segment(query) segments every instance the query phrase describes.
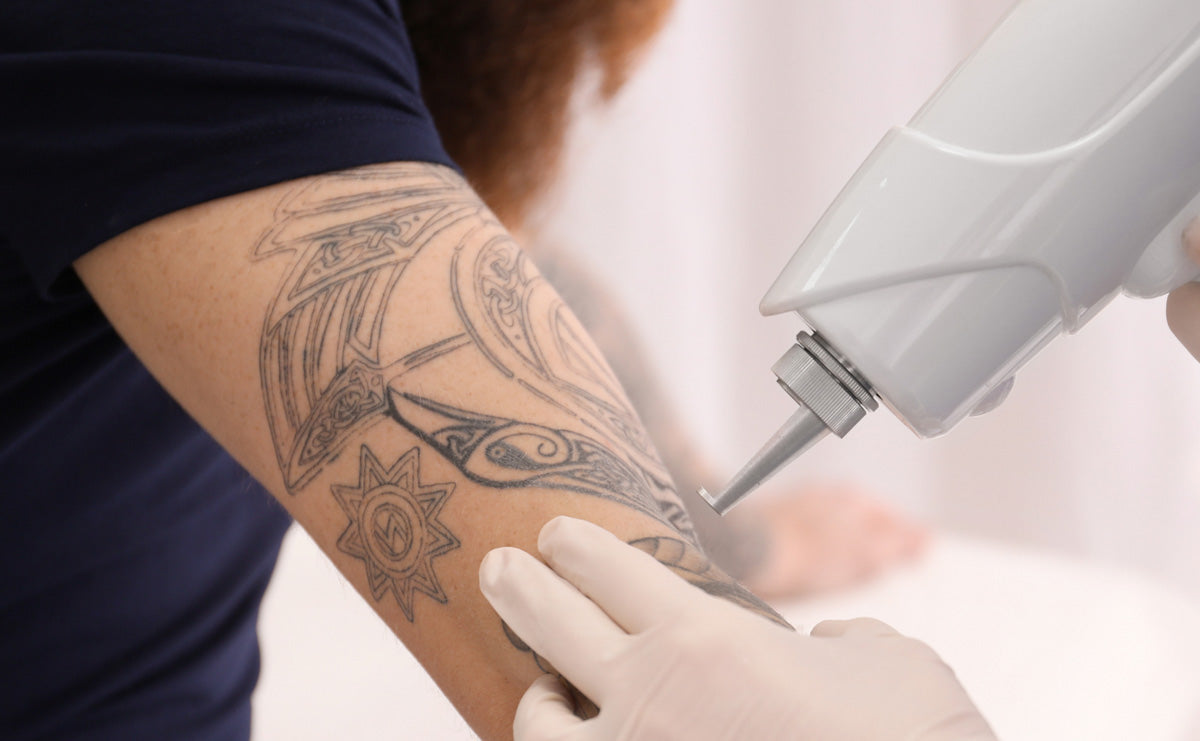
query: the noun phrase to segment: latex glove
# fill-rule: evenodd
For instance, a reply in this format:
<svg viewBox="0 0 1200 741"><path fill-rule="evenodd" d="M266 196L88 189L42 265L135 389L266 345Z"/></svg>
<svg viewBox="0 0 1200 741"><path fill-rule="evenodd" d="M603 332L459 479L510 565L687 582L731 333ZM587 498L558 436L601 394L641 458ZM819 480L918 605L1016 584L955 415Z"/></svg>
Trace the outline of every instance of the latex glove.
<svg viewBox="0 0 1200 741"><path fill-rule="evenodd" d="M510 628L601 708L598 716L584 721L573 715L567 691L555 676L538 678L521 700L514 723L515 741L669 740L708 741L807 739L818 741L955 741L995 739L951 671L925 644L903 637L878 620L821 623L806 637L694 588L647 555L590 523L560 516L546 525L539 536L539 549L554 571L518 548L492 550L480 565L480 589Z"/></svg>
<svg viewBox="0 0 1200 741"><path fill-rule="evenodd" d="M1172 331L1185 347L1196 359L1200 361L1200 283L1189 283L1175 290L1169 295L1167 303L1167 320ZM1184 238L1189 254L1194 261L1200 264L1200 218L1188 228Z"/></svg>

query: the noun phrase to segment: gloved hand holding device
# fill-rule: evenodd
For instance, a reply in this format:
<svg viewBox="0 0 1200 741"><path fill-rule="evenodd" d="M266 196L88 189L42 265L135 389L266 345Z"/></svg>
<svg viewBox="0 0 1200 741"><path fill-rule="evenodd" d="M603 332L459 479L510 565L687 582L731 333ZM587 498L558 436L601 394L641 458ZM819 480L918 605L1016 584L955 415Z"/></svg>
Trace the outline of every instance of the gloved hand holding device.
<svg viewBox="0 0 1200 741"><path fill-rule="evenodd" d="M1181 342L1196 359L1200 361L1200 281L1183 285L1169 295L1167 306L1167 317L1170 328ZM1185 240L1189 255L1196 263L1200 265L1200 218L1192 223L1185 236Z"/></svg>
<svg viewBox="0 0 1200 741"><path fill-rule="evenodd" d="M995 737L951 671L929 647L873 619L822 622L806 637L692 587L649 556L590 523L560 516L541 529L538 547L550 568L518 548L492 550L480 566L480 586L485 596L513 631L601 708L599 716L585 721L574 716L567 690L556 677L543 676L523 695L514 724L515 741L667 740L816 739L823 741L991 741Z"/></svg>

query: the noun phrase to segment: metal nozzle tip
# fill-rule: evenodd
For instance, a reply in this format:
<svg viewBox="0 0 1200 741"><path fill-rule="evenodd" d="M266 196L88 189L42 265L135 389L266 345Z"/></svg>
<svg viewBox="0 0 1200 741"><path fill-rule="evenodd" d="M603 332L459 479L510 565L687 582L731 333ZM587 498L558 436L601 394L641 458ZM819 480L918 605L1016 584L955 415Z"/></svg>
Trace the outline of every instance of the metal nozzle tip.
<svg viewBox="0 0 1200 741"><path fill-rule="evenodd" d="M795 412L775 434L733 478L728 484L714 495L702 488L698 493L716 512L723 515L761 484L789 462L823 438L830 430L820 418L805 407Z"/></svg>
<svg viewBox="0 0 1200 741"><path fill-rule="evenodd" d="M818 336L801 333L797 338L797 342L772 368L784 390L801 406L734 477L732 481L714 495L703 489L698 494L722 516L758 486L831 431L841 438L865 415L867 409L875 409L877 404L870 390Z"/></svg>

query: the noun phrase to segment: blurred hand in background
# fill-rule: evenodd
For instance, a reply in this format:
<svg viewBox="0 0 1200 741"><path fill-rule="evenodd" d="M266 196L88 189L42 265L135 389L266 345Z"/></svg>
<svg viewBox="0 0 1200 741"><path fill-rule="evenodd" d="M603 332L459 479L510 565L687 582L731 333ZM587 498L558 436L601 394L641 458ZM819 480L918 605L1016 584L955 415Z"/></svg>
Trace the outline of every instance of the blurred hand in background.
<svg viewBox="0 0 1200 741"><path fill-rule="evenodd" d="M1196 359L1200 361L1200 281L1182 286L1171 293L1167 303L1167 318L1170 328L1183 345ZM1200 265L1200 219L1196 219L1185 233L1185 244L1191 259Z"/></svg>
<svg viewBox="0 0 1200 741"><path fill-rule="evenodd" d="M881 500L853 485L809 483L783 495L763 491L762 498L745 502L727 517L740 518L743 530L760 540L759 553L742 576L743 583L758 595L769 600L796 597L855 584L867 580L890 567L911 560L920 554L928 538L926 528L894 510Z"/></svg>

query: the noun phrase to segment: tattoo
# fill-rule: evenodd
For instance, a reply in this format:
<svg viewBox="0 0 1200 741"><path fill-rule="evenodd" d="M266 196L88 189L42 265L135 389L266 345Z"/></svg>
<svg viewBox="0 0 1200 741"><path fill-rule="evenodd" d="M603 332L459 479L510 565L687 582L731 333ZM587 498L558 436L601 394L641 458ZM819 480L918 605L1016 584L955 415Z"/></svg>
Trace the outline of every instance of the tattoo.
<svg viewBox="0 0 1200 741"><path fill-rule="evenodd" d="M652 446L641 424L608 366L582 338L584 330L552 288L537 272L528 258L505 236L490 242L474 259L469 278L476 305L482 306L491 337L498 340L514 353L524 366L556 391L566 394L589 421L631 448L633 452L652 459L646 463L659 468L652 452ZM466 305L461 298L466 289L460 276L453 287L461 310ZM502 360L493 359L497 366L509 374L513 373Z"/></svg>
<svg viewBox="0 0 1200 741"><path fill-rule="evenodd" d="M409 394L393 392L390 396L390 413L395 420L413 432L457 466L470 480L495 488L535 487L575 491L627 504L657 517L663 514L641 472L626 463L592 438L567 430L557 430L535 424L477 414Z"/></svg>
<svg viewBox="0 0 1200 741"><path fill-rule="evenodd" d="M605 496L615 494L695 539L691 524L677 499L671 479L614 374L586 338L586 331L549 283L536 270L527 256L504 234L489 240L473 259L464 258L461 249L455 254L452 289L459 313L491 364L506 376L515 378L526 390L567 412L595 435L582 437L625 456L622 466L633 471L633 477L618 484L636 488L617 491L601 486L602 493L592 490L585 492Z"/></svg>
<svg viewBox="0 0 1200 741"><path fill-rule="evenodd" d="M669 568L682 578L709 594L729 601L790 629L793 627L766 603L717 568L701 551L685 541L672 537L655 536L630 541L631 545L647 553Z"/></svg>
<svg viewBox="0 0 1200 741"><path fill-rule="evenodd" d="M390 591L409 622L414 622L414 596L418 591L443 604L447 603L447 596L439 583L433 568L434 559L460 546L460 542L438 518L454 487L452 483L426 484L421 481L419 448L413 447L390 468L382 465L366 445L361 448L360 477L356 486L332 485L332 493L350 522L336 543L339 550L364 562L368 586L377 602Z"/></svg>
<svg viewBox="0 0 1200 741"><path fill-rule="evenodd" d="M432 166L391 165L337 173L311 180L286 197L278 209L276 225L260 239L253 252L258 259L290 253L293 263L270 307L263 331L260 364L267 417L286 486L293 493L302 490L363 431L390 418L433 446L473 481L498 488L525 486L560 488L622 502L672 525L689 537L695 537L667 474L613 374L586 339L582 327L499 224L451 171ZM400 307L405 275L438 237L451 239L448 288L456 321L421 345L399 354L386 328L417 307ZM570 430L488 410L455 409L456 389L441 386L439 394L427 390L429 380L466 353L480 357L498 373L496 380L534 398L542 410L574 421ZM351 196L333 187L346 180L359 186Z"/></svg>
<svg viewBox="0 0 1200 741"><path fill-rule="evenodd" d="M507 623L501 620L501 625L502 631L507 639L514 648L523 653L528 653L534 663L540 671L546 674L553 674L560 676L546 659L536 652L517 634L510 628Z"/></svg>
<svg viewBox="0 0 1200 741"><path fill-rule="evenodd" d="M669 402L669 395L645 352L635 327L628 319L621 305L592 271L562 246L545 245L536 255L539 268L566 301L599 347L636 409L677 487L681 519L687 518L682 532L696 531L702 546L722 570L736 577L746 576L765 564L769 551L769 535L761 521L738 510L724 517L719 516L695 493L704 479L714 477L706 458L694 444L683 421ZM677 519L668 513L668 520L677 525Z"/></svg>
<svg viewBox="0 0 1200 741"><path fill-rule="evenodd" d="M527 644L502 620L501 628L509 643L520 652L529 654L531 659L542 673L554 675L566 688L568 697L571 701L573 714L577 717L584 720L596 717L600 711L600 707L577 688L573 684Z"/></svg>
<svg viewBox="0 0 1200 741"><path fill-rule="evenodd" d="M711 565L694 544L694 532L666 471L623 390L573 314L458 176L438 166L401 164L363 168L307 180L283 198L274 223L253 248L255 259L286 257L290 263L264 319L260 349L260 373L268 423L285 486L295 495L311 485L347 450L359 449L357 484L331 484L332 495L349 520L336 545L339 551L363 562L369 592L379 602L390 593L411 623L417 592L443 604L449 600L435 573L435 560L461 545L440 517L456 484L421 481L420 447L412 447L389 466L381 463L399 452L361 444L380 425L406 431L457 468L464 478L498 492L550 489L604 499L644 513L678 530L680 538L646 538L634 542L700 588L781 621L770 609ZM474 387L497 390L475 401L462 379L469 376Z"/></svg>
<svg viewBox="0 0 1200 741"><path fill-rule="evenodd" d="M460 197L461 184L449 172L436 168L383 167L313 179L285 198L277 211L276 225L258 241L253 254L260 259L286 253L294 254L292 265L268 311L263 331L260 365L267 416L286 486L293 492L307 484L335 456L356 432L382 419L384 371L381 350L385 312L395 286L413 258L440 230L476 211ZM329 195L330 183L346 179L377 180L383 188L353 195Z"/></svg>

